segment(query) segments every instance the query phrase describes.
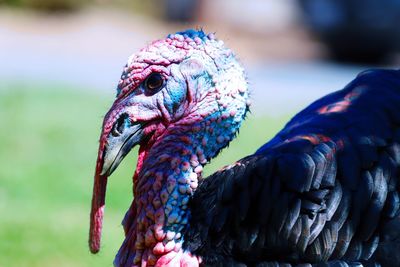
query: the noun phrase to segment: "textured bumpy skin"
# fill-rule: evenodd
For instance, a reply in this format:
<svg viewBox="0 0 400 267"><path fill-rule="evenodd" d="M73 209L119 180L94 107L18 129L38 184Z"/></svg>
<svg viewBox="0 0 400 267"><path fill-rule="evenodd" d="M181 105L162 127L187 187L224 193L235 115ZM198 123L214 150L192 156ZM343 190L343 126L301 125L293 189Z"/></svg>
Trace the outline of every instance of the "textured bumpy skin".
<svg viewBox="0 0 400 267"><path fill-rule="evenodd" d="M256 153L241 160L235 164L210 176L199 187L189 205L192 216L185 234L186 240L184 247L195 254L201 255L205 264L212 266L295 266L310 263L314 266L376 266L400 266L400 203L399 199L400 187L399 171L400 163L400 71L377 70L362 73L344 89L320 99L295 116L276 137L259 149Z"/></svg>
<svg viewBox="0 0 400 267"><path fill-rule="evenodd" d="M400 266L400 89L400 71L382 70L364 72L344 89L318 100L297 115L270 141L253 154L217 172L206 179L202 178L202 167L220 152L234 138L249 108L247 84L243 70L232 52L211 34L207 35L202 31L190 30L174 34L150 44L128 60L117 89L117 97L104 119L96 168L91 214L90 247L95 254L99 249L107 178L114 168L133 145L140 144L137 167L134 176L134 199L123 221L125 239L114 261L114 266L275 266ZM148 86L148 79L156 73L163 86Z"/></svg>
<svg viewBox="0 0 400 267"><path fill-rule="evenodd" d="M95 253L99 250L105 194L105 182L109 172L102 170L111 155L118 154L114 148L120 143L125 141L118 139L121 132L128 132L134 127L142 130L138 163L134 177L134 200L123 221L126 238L119 251L114 262L115 266L198 266L202 259L181 248L184 240L182 233L187 226L191 214L187 204L198 186L203 166L234 138L249 107L247 84L243 70L231 50L225 48L223 42L216 39L212 33L207 35L200 31L189 30L171 35L164 39L153 42L136 54L130 57L121 77L117 90L117 97L110 110L105 117L100 141L91 214L90 249ZM148 77L155 73L161 75L165 81L162 87L155 92L146 87Z"/></svg>

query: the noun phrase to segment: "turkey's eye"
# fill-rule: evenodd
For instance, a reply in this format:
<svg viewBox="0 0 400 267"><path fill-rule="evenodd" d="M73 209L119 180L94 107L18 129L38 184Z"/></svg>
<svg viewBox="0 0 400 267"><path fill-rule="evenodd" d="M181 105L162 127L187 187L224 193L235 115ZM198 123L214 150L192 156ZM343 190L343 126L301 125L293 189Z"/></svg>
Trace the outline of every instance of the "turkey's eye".
<svg viewBox="0 0 400 267"><path fill-rule="evenodd" d="M164 84L164 79L160 73L151 73L146 79L144 83L145 88L150 91L153 92L158 91Z"/></svg>

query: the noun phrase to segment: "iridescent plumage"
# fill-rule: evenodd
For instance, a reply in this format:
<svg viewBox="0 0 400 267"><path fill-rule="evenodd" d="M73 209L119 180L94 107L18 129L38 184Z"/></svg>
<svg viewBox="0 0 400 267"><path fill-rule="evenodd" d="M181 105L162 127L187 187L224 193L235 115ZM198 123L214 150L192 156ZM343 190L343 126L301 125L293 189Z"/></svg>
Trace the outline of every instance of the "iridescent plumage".
<svg viewBox="0 0 400 267"><path fill-rule="evenodd" d="M387 256L400 249L399 193L400 141L400 71L382 70L364 72L344 89L318 100L294 117L277 136L260 148L257 152L219 171L204 180L201 175L203 166L234 138L249 108L248 91L244 72L233 53L212 35L206 35L203 31L187 30L152 43L129 59L121 77L116 100L104 120L96 169L91 218L90 246L93 252L99 251L106 179L135 144L140 144L138 163L134 177L134 199L123 221L126 238L113 263L117 266L246 266L283 266L325 263L331 266L346 266L355 262L378 263L388 266L400 265L398 256ZM149 86L150 75L157 75L154 86Z"/></svg>

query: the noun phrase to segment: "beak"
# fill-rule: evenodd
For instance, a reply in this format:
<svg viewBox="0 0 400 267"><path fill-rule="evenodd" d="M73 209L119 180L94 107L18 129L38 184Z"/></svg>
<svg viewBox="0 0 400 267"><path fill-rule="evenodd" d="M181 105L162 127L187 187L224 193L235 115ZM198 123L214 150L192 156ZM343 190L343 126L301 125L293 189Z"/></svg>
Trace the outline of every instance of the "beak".
<svg viewBox="0 0 400 267"><path fill-rule="evenodd" d="M142 123L136 123L132 124L127 114L122 114L111 127L106 127L109 116L106 116L103 126L103 130L101 135L94 181L90 221L89 245L91 253L97 253L100 249L100 244L103 218L104 214L106 187L108 178L134 146L140 143L144 136Z"/></svg>
<svg viewBox="0 0 400 267"><path fill-rule="evenodd" d="M113 136L112 134L108 139L107 145L104 151L103 160L103 166L100 175L105 176L110 176L113 172L118 166L123 159L131 150L135 145L139 144L142 139L143 135L143 125L139 123L131 126L126 130L124 130L122 134Z"/></svg>

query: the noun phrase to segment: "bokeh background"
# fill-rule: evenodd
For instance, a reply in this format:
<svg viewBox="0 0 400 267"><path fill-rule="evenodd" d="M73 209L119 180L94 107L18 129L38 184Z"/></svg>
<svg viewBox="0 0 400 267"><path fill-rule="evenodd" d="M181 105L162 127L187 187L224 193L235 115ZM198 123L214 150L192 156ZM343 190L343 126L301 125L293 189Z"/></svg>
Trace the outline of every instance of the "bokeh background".
<svg viewBox="0 0 400 267"><path fill-rule="evenodd" d="M107 0L0 0L0 266L112 266L112 260L123 239L123 232L120 222L132 199L132 176L135 166L136 152L131 154L109 180L102 250L98 255L90 255L87 244L92 182L102 117L112 103L118 79L128 56L150 41L187 28L202 28L207 32L213 32L236 52L246 69L252 94L253 108L236 141L208 166L205 172L210 173L218 168L254 151L274 135L292 115L319 97L343 87L362 70L377 67L400 67L400 26L400 0L284 0L274 1L252 0L153 0L149 1Z"/></svg>

